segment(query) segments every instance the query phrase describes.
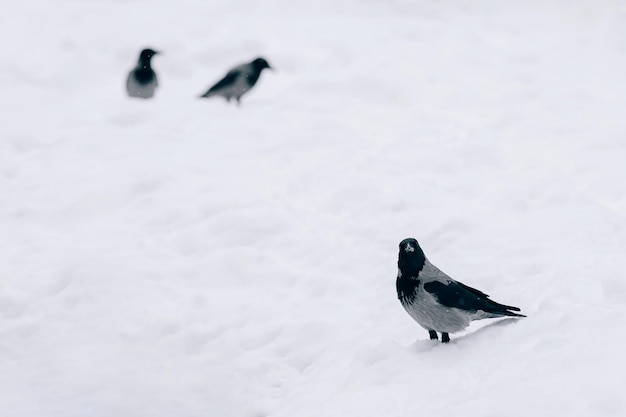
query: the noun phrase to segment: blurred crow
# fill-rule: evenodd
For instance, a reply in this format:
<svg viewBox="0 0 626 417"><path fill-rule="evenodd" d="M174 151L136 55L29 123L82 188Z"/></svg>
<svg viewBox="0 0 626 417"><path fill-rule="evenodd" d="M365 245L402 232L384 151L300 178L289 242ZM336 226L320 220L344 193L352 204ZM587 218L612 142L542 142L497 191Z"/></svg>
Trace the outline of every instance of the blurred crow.
<svg viewBox="0 0 626 417"><path fill-rule="evenodd" d="M237 100L237 104L240 104L240 98L252 88L257 82L263 69L272 69L266 60L262 58L258 58L251 62L240 65L230 70L223 79L220 80L205 93L201 97L206 97L219 96L224 97L228 102L233 97Z"/></svg>
<svg viewBox="0 0 626 417"><path fill-rule="evenodd" d="M155 90L158 86L158 81L157 76L151 66L151 60L154 55L158 54L158 52L151 49L143 49L140 54L137 66L132 70L130 72L127 79L127 91L129 96L147 99L153 97Z"/></svg>

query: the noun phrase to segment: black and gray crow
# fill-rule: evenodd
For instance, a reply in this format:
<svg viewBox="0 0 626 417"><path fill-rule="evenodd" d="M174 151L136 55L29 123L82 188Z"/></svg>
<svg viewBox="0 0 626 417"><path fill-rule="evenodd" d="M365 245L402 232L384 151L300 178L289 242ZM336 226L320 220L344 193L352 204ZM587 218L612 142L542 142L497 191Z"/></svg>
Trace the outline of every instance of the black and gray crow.
<svg viewBox="0 0 626 417"><path fill-rule="evenodd" d="M140 52L137 66L130 71L127 80L127 91L129 96L147 99L153 97L158 84L157 76L151 65L151 60L154 55L158 54L158 52L151 49L145 49Z"/></svg>
<svg viewBox="0 0 626 417"><path fill-rule="evenodd" d="M490 300L488 295L453 279L433 265L425 256L416 239L408 238L399 243L398 272L396 283L397 295L402 305L409 315L421 326L428 331L431 340L438 340L437 332L441 333L441 339L444 344L450 341L449 334L465 329L471 321L475 320L508 316L515 317L526 317L512 311L520 311L520 308L500 304Z"/></svg>
<svg viewBox="0 0 626 417"><path fill-rule="evenodd" d="M205 93L201 97L206 98L214 96L219 96L224 97L228 101L234 97L239 105L241 97L251 89L257 82L263 69L272 69L268 63L264 58L258 58L249 63L243 64L233 68L219 81L214 85Z"/></svg>

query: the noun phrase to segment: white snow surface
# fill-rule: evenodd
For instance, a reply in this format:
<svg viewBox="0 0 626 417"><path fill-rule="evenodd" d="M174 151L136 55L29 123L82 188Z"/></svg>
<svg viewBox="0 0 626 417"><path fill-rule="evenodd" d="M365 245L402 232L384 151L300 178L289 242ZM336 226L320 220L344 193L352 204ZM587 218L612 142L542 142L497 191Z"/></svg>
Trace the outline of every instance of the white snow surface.
<svg viewBox="0 0 626 417"><path fill-rule="evenodd" d="M619 1L264 0L132 0L7 0L0 18L0 359L0 416L5 417L206 417L605 416L626 416L624 344L626 340L626 5ZM446 345L435 343L404 311L394 294L398 243L405 237L416 237L432 262L454 278L489 293L497 302L520 306L528 319L477 322ZM196 98L231 67L262 55L278 70L265 72L239 108L222 100ZM143 46L163 51L153 62L161 84L153 101L127 99L123 85Z"/></svg>

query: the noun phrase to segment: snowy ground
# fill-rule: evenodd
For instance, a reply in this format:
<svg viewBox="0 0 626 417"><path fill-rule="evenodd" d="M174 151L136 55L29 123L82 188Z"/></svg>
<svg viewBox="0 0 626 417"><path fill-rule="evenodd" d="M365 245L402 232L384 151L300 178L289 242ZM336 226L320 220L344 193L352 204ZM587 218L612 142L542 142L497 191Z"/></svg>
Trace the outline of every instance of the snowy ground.
<svg viewBox="0 0 626 417"><path fill-rule="evenodd" d="M0 407L2 417L336 417L471 416L625 416L623 392L626 306L626 135L626 5L617 1L314 1L41 1L7 2L0 17L0 118ZM403 310L395 296L397 243L409 236L417 238L432 261L450 275L491 294L495 300L520 306L528 319L478 323L446 345L434 344ZM278 71L266 73L239 109L220 100L195 99L231 66L263 54ZM124 97L124 78L144 45L164 51L153 61L162 83L156 99L145 103Z"/></svg>

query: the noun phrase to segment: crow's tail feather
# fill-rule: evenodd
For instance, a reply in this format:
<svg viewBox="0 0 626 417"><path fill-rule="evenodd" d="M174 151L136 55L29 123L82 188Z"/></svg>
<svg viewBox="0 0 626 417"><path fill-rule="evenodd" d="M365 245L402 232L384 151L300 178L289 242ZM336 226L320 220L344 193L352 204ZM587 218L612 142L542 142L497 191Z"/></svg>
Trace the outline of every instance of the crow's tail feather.
<svg viewBox="0 0 626 417"><path fill-rule="evenodd" d="M506 311L504 315L506 316L517 317L527 317L526 315L515 313L510 311Z"/></svg>
<svg viewBox="0 0 626 417"><path fill-rule="evenodd" d="M487 300L493 308L491 312L499 314L506 316L517 317L527 317L522 314L514 313L513 311L521 311L518 307L503 305L489 299ZM514 310L510 312L509 310Z"/></svg>

